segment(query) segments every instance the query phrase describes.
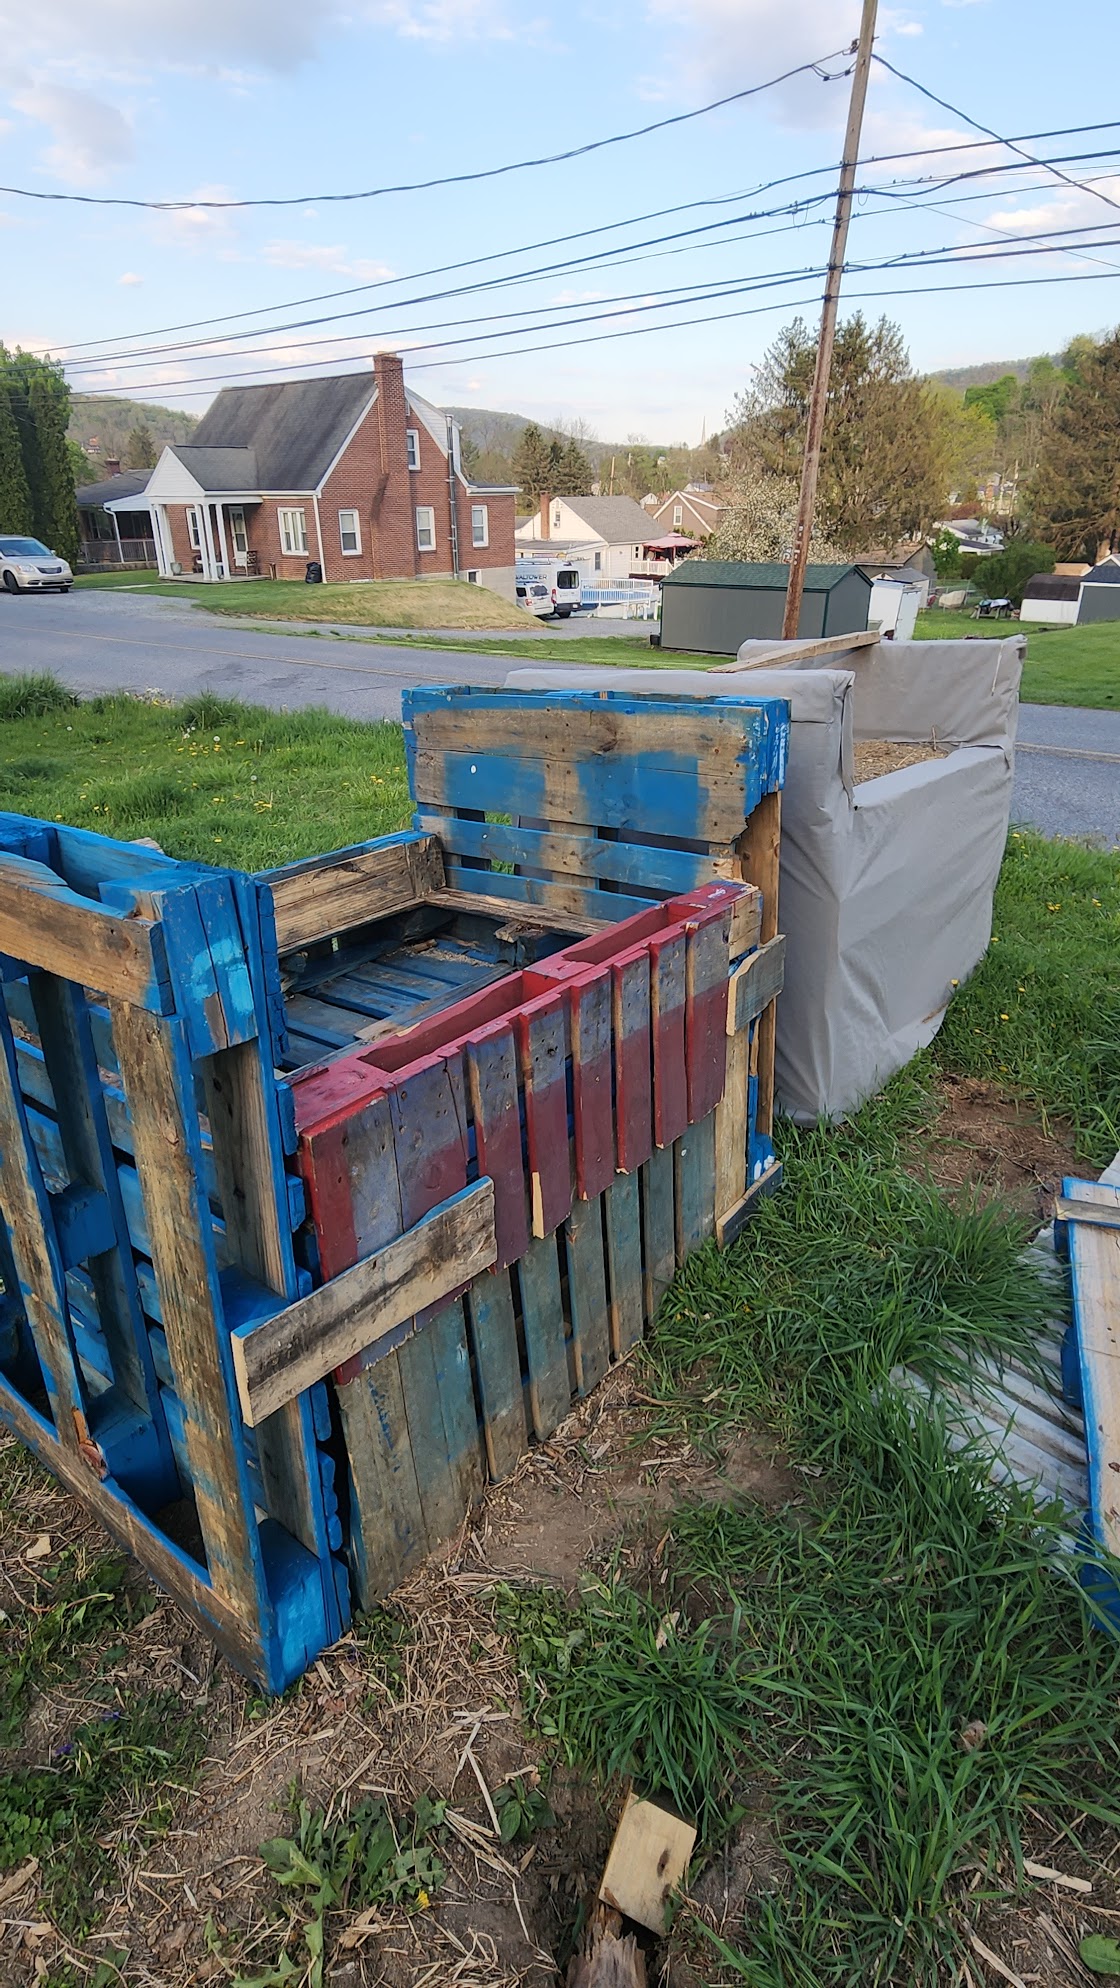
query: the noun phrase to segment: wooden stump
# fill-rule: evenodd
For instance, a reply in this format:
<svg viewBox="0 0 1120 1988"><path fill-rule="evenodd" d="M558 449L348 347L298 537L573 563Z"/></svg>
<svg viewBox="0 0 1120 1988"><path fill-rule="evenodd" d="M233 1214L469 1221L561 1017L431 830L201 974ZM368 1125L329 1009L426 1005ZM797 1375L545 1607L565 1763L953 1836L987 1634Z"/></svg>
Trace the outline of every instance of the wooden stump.
<svg viewBox="0 0 1120 1988"><path fill-rule="evenodd" d="M567 1978L567 1988L649 1988L645 1958L633 1934L622 1936L620 1914L598 1905L584 1940L583 1951L570 1962Z"/></svg>

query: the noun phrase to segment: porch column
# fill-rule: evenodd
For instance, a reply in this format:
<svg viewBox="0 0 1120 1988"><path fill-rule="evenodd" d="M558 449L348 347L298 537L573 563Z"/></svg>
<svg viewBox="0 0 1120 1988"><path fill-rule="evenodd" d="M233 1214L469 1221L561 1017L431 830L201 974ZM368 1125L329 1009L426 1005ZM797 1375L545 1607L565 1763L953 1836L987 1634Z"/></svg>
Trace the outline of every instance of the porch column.
<svg viewBox="0 0 1120 1988"><path fill-rule="evenodd" d="M219 549L224 579L229 580L232 576L227 547L225 526L223 518L223 507L220 500L215 503L215 516Z"/></svg>
<svg viewBox="0 0 1120 1988"><path fill-rule="evenodd" d="M118 554L118 562L123 565L123 551L118 519L115 512L109 512L113 524Z"/></svg>
<svg viewBox="0 0 1120 1988"><path fill-rule="evenodd" d="M204 498L201 504L196 507L201 520L202 555L203 561L203 578L210 583L216 579L216 555L210 515L209 501Z"/></svg>
<svg viewBox="0 0 1120 1988"><path fill-rule="evenodd" d="M166 548L164 533L165 529L165 522L161 514L163 507L153 502L149 507L158 571L160 576L164 578L170 577L170 562Z"/></svg>

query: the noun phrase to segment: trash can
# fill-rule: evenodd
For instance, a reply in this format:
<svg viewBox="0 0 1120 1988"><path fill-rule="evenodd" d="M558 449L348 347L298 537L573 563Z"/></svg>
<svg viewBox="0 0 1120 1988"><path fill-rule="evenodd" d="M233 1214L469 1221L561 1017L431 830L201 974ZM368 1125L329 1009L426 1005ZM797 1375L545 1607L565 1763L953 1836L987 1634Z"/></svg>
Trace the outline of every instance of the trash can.
<svg viewBox="0 0 1120 1988"><path fill-rule="evenodd" d="M308 561L305 570L305 584L316 584L322 582L323 576L321 563L317 561Z"/></svg>

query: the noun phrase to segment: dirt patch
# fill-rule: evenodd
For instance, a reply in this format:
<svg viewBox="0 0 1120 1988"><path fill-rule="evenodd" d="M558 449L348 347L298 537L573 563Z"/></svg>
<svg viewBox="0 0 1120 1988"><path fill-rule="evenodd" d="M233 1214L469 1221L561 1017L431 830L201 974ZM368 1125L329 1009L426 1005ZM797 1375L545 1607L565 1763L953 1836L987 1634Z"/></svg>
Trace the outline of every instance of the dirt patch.
<svg viewBox="0 0 1120 1988"><path fill-rule="evenodd" d="M1039 1226L1050 1219L1063 1176L1080 1172L1072 1128L1057 1119L1045 1123L1024 1104L987 1079L941 1074L935 1081L936 1114L919 1147L919 1164L947 1194L976 1191L983 1197L998 1193L1006 1196L1027 1219Z"/></svg>
<svg viewBox="0 0 1120 1988"><path fill-rule="evenodd" d="M915 743L873 740L856 741L854 748L855 782L859 784L892 772L930 761L948 757L948 749L931 743Z"/></svg>

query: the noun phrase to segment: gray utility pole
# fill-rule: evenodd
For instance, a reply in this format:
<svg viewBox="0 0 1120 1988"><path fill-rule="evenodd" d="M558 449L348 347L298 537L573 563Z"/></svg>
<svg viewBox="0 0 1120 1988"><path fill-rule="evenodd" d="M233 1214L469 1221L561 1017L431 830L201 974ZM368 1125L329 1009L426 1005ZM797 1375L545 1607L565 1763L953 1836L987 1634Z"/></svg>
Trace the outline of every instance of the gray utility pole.
<svg viewBox="0 0 1120 1988"><path fill-rule="evenodd" d="M805 443L801 485L782 630L783 639L797 639L806 567L813 526L824 425L841 285L877 12L877 0L863 0L837 201Z"/></svg>

